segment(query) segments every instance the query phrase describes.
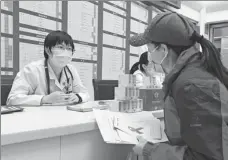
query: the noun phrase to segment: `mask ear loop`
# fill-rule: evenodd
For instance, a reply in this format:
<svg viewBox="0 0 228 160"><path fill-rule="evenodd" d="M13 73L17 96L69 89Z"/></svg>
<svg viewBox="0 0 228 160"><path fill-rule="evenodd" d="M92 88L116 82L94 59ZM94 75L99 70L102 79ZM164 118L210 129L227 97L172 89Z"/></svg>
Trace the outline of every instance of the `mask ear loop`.
<svg viewBox="0 0 228 160"><path fill-rule="evenodd" d="M154 63L160 65L162 65L163 62L166 57L167 57L168 53L167 51L165 55L159 63L156 63L153 59L151 55L151 54L155 52L159 46L160 45L156 46L152 52L149 52L150 56L148 59L149 63L153 62ZM149 61L149 59L150 59L150 60Z"/></svg>
<svg viewBox="0 0 228 160"><path fill-rule="evenodd" d="M150 62L148 63L153 62L152 53L153 53L157 50L158 46L157 46L152 50L154 51L150 52L148 50L148 60Z"/></svg>
<svg viewBox="0 0 228 160"><path fill-rule="evenodd" d="M163 61L164 61L168 54L168 52L167 52L161 61L159 65L162 65Z"/></svg>
<svg viewBox="0 0 228 160"><path fill-rule="evenodd" d="M166 57L167 57L168 53L166 53L166 54L162 60L160 65L164 73L166 74L165 70L162 64Z"/></svg>
<svg viewBox="0 0 228 160"><path fill-rule="evenodd" d="M160 65L164 73L166 73L163 66L162 65L163 61L164 61L168 54L168 52L166 52L165 55L160 62L161 63L157 63L153 61L153 58L151 62L152 63ZM158 46L155 48L156 49ZM153 52L155 51L154 49ZM154 67L155 67L155 66L154 65Z"/></svg>

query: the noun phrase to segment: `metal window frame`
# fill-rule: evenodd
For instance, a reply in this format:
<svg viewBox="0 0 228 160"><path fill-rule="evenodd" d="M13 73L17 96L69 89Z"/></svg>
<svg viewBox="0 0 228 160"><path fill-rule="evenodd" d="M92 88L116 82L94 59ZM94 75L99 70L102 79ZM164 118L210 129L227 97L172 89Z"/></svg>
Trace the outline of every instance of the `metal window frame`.
<svg viewBox="0 0 228 160"><path fill-rule="evenodd" d="M130 48L129 39L131 34L138 34L131 31L131 27L130 24L131 20L137 21L146 25L151 21L152 17L152 13L153 7L144 5L145 4L128 1L124 1L126 2L126 8L123 8L117 5L110 2L101 2L103 1L96 2L88 1L88 2L98 6L98 29L97 44L79 41L80 40L74 40L74 43L97 47L97 61L92 60L78 59L72 59L76 62L89 63L97 63L97 79L102 79L102 67L103 47L114 48L114 49L125 50L125 74L129 73L130 56L138 56L135 54L130 54ZM13 35L2 33L2 37L8 37L13 38L13 61L14 65L13 66L13 79L18 72L20 67L19 64L19 46L20 42L30 43L38 45L43 45L43 42L42 42L20 38L20 35L27 35L33 37L44 38L44 36L42 35L19 30L21 27L39 31L50 33L52 30L20 23L19 20L19 13L24 13L29 14L62 23L62 30L67 32L68 28L68 1L62 1L62 19L38 13L24 9L19 7L19 1L13 1L13 11L1 10L1 13L6 14L13 16L13 23L14 21L13 30ZM126 19L126 34L125 36L113 33L103 30L103 16L104 12L108 12L116 15L125 19ZM131 16L131 3L134 3L143 7L148 10L148 21L144 22L138 19ZM125 38L125 48L124 48L103 44L103 34L109 34L115 36L122 37L120 38ZM117 13L110 11L104 7L104 3L111 5L126 12L126 16L121 15ZM9 77L12 78L12 76Z"/></svg>

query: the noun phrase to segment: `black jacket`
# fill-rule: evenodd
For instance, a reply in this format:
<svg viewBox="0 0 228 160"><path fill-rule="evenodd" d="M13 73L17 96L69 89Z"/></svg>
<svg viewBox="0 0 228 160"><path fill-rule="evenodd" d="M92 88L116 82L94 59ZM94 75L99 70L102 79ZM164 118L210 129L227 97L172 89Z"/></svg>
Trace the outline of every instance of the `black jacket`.
<svg viewBox="0 0 228 160"><path fill-rule="evenodd" d="M151 158L154 160L195 160L228 160L228 92L224 85L216 78L213 75L206 71L202 65L200 58L200 52L193 47L181 53L176 64L171 72L166 77L164 83L164 91L169 93L165 99L164 115L165 125L165 131L170 144L166 144L162 143L158 145L152 145L148 144L144 147L151 151ZM170 82L171 88L167 87Z"/></svg>

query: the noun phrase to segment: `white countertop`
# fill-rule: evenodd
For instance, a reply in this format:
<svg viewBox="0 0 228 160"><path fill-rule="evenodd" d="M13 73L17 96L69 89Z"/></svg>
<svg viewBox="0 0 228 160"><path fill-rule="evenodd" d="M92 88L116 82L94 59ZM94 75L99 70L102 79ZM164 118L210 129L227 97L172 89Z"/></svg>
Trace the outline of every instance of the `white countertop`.
<svg viewBox="0 0 228 160"><path fill-rule="evenodd" d="M40 107L25 107L24 112L19 112L8 114L1 115L1 145L5 145L17 143L34 140L66 135L89 131L98 129L93 113L94 112L80 112L70 111L65 108L67 107L59 106L44 106ZM155 116L163 117L163 111L155 111Z"/></svg>

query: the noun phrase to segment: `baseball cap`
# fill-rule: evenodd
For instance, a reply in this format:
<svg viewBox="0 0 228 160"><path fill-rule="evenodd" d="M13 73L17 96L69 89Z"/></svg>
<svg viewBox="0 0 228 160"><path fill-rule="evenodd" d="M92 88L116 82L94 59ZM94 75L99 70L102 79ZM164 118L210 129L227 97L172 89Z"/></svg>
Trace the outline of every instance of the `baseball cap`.
<svg viewBox="0 0 228 160"><path fill-rule="evenodd" d="M165 12L157 15L153 18L151 22L143 33L136 35L131 37L129 41L130 45L137 47L140 46L153 42L160 43L162 43L174 46L190 46L194 44L195 42L191 39L190 38L195 30L195 28L192 22L191 22L181 15L177 13L173 12Z"/></svg>

